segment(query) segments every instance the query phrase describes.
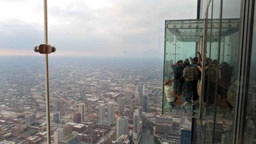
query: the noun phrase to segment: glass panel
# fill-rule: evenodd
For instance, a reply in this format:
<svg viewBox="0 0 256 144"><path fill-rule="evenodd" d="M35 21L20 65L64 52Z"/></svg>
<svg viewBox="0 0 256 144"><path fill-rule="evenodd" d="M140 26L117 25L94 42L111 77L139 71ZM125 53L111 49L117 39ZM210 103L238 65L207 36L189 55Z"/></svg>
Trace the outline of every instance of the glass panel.
<svg viewBox="0 0 256 144"><path fill-rule="evenodd" d="M241 4L241 0L223 0L223 10L222 17L225 18L240 18L240 12Z"/></svg>
<svg viewBox="0 0 256 144"><path fill-rule="evenodd" d="M255 143L256 141L256 127L255 123L256 119L256 115L255 111L256 107L256 80L256 75L255 71L256 65L256 61L254 56L256 55L256 51L255 47L256 43L256 8L254 11L254 18L253 29L252 46L251 57L250 64L251 62L250 68L249 81L249 85L247 101L246 112L245 124L244 133L244 143L247 144Z"/></svg>
<svg viewBox="0 0 256 144"><path fill-rule="evenodd" d="M206 65L205 74L205 79L203 103L203 118L205 129L205 134L204 132L205 138L205 143L210 143L212 142L213 130L214 112L213 105L214 101L215 91L216 84L214 84L214 81L209 81L209 70L211 70L211 68L209 64L209 59L214 58L216 59L217 57L218 47L218 37L217 39L218 34L218 30L219 26L216 27L216 25L219 21L212 18L216 10L211 8L215 8L211 5L214 3L210 2L212 3L209 6L208 13L209 13L208 17L207 30L207 41L205 65Z"/></svg>
<svg viewBox="0 0 256 144"><path fill-rule="evenodd" d="M235 106L234 102L236 98L236 89L235 89L237 77L238 59L239 26L240 22L239 19L222 19L221 30L221 40L219 36L220 28L220 23L219 16L221 0L214 0L213 3L212 24L210 19L208 22L207 47L206 78L205 85L204 106L203 121L205 121L205 127L206 143L231 143L232 138L233 118L233 111ZM226 14L225 10L222 14ZM219 41L220 43L220 49L219 46Z"/></svg>
<svg viewBox="0 0 256 144"><path fill-rule="evenodd" d="M206 17L209 11L207 11L207 7L209 6L209 2L210 4L212 0L201 0L201 17L200 15L201 19L207 18Z"/></svg>
<svg viewBox="0 0 256 144"><path fill-rule="evenodd" d="M175 115L179 115L196 116L198 109L198 100L196 84L199 76L196 65L197 65L197 60L193 61L192 59L195 58L196 54L197 45L199 45L203 30L203 20L182 20L178 21L166 21L166 31L165 35L166 39L165 44L165 55L164 78L164 98L163 111Z"/></svg>
<svg viewBox="0 0 256 144"><path fill-rule="evenodd" d="M0 71L0 143L33 143L37 140L37 143L46 142L46 127L45 123L46 119L45 112L45 103L44 66L44 57L34 57L35 53L33 50L34 46L43 42L43 17L42 13L38 13L38 11L43 11L42 3L27 1L1 1L0 10L1 15L0 16Z"/></svg>
<svg viewBox="0 0 256 144"><path fill-rule="evenodd" d="M221 43L219 53L219 59L217 59L218 67L218 80L217 89L215 97L215 115L216 119L214 127L215 128L214 135L214 143L226 143L228 144L232 142L233 130L234 111L236 106L235 100L237 99L237 91L236 87L237 87L238 74L239 52L240 24L240 11L239 9L240 5L240 1L232 1L232 10L230 9L231 5L227 3L229 1L223 1L223 18L221 26ZM238 18L236 19L225 19L227 18ZM214 59L211 60L214 62Z"/></svg>

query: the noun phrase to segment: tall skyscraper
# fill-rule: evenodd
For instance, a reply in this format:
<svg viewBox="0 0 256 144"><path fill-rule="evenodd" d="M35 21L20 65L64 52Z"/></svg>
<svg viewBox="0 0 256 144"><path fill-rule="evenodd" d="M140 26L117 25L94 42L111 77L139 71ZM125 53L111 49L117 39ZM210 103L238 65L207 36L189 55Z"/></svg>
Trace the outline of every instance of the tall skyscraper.
<svg viewBox="0 0 256 144"><path fill-rule="evenodd" d="M144 96L148 95L147 88L146 90L146 85L144 84L142 88L142 96Z"/></svg>
<svg viewBox="0 0 256 144"><path fill-rule="evenodd" d="M117 123L116 127L117 125L116 132L116 138L118 138L122 135L124 135L128 134L128 118L126 116L122 116L117 119Z"/></svg>
<svg viewBox="0 0 256 144"><path fill-rule="evenodd" d="M120 113L124 112L125 99L123 98L119 98L118 101L118 110Z"/></svg>
<svg viewBox="0 0 256 144"><path fill-rule="evenodd" d="M99 107L99 124L103 124L105 120L105 104L100 104Z"/></svg>
<svg viewBox="0 0 256 144"><path fill-rule="evenodd" d="M55 102L55 108L57 112L60 112L60 116L64 116L65 115L65 111L64 106L65 105L64 101L60 100L59 100Z"/></svg>
<svg viewBox="0 0 256 144"><path fill-rule="evenodd" d="M61 113L57 112L53 114L53 122L56 123L60 123L60 114Z"/></svg>
<svg viewBox="0 0 256 144"><path fill-rule="evenodd" d="M140 97L144 96L143 95L143 86L140 85L142 84L138 84L136 90L137 91L139 92Z"/></svg>
<svg viewBox="0 0 256 144"><path fill-rule="evenodd" d="M135 101L137 105L140 105L141 101L140 103L140 96L139 91L136 90L135 93Z"/></svg>
<svg viewBox="0 0 256 144"><path fill-rule="evenodd" d="M143 91L143 86L142 85L138 83L136 89L135 93L136 103L140 105L142 105Z"/></svg>
<svg viewBox="0 0 256 144"><path fill-rule="evenodd" d="M81 115L81 122L84 122L85 120L85 104L84 103L80 103L79 106L79 112Z"/></svg>
<svg viewBox="0 0 256 144"><path fill-rule="evenodd" d="M114 103L113 102L109 102L108 105L108 115L107 119L111 125L114 123Z"/></svg>
<svg viewBox="0 0 256 144"><path fill-rule="evenodd" d="M148 101L148 96L143 96L142 105L142 111L144 112L148 112L148 107L147 109Z"/></svg>
<svg viewBox="0 0 256 144"><path fill-rule="evenodd" d="M138 139L140 131L140 114L139 109L136 109L133 115L133 137L134 139Z"/></svg>

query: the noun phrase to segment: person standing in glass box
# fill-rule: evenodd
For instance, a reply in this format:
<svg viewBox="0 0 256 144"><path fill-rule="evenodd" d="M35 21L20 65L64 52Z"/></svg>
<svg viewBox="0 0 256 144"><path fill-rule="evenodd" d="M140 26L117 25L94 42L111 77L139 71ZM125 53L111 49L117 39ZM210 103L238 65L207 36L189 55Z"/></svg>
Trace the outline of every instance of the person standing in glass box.
<svg viewBox="0 0 256 144"><path fill-rule="evenodd" d="M191 106L193 97L194 94L195 96L195 92L196 90L194 84L195 86L195 81L197 78L198 73L196 68L194 67L196 66L190 65L190 64L188 59L186 59L184 63L185 66L183 72L184 83L183 90L183 96L185 100L185 103L182 105L186 108L190 106Z"/></svg>

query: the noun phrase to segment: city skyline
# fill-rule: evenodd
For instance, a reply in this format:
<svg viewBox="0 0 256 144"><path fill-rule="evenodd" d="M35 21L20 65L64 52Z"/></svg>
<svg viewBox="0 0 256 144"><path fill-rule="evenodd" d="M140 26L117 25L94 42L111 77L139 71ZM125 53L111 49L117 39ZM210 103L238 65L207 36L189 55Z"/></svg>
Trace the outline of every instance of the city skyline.
<svg viewBox="0 0 256 144"><path fill-rule="evenodd" d="M134 135L129 135L129 131L133 131L132 126L136 125L134 141L138 142L146 137L142 133L142 122L139 117L134 119L134 111L142 108L142 106L135 97L135 91L139 91L136 87L143 87L143 91L142 95L148 95L147 108L150 115L161 115L161 79L162 67L158 60L154 60L148 59L140 62L133 59L120 59L117 62L115 59L103 58L99 59L95 58L81 58L77 57L73 58L69 57L64 58L60 57L52 59L51 70L50 86L51 86L50 97L51 128L53 129L52 135L55 137L52 142L57 143L68 142L72 141L77 143L86 141L91 143L113 141L123 141L129 139ZM44 81L44 67L40 57L6 57L0 59L0 72L2 76L0 78L0 104L0 142L4 140L16 142L19 141L44 143L47 137L43 136L45 132L44 128L45 124ZM120 137L116 137L118 117L127 117L127 123L121 129L127 130L127 135ZM17 128L18 130L15 134L11 131ZM11 133L10 137L4 134ZM19 121L11 121L16 118ZM8 123L15 127L9 127ZM152 103L153 100L158 103Z"/></svg>

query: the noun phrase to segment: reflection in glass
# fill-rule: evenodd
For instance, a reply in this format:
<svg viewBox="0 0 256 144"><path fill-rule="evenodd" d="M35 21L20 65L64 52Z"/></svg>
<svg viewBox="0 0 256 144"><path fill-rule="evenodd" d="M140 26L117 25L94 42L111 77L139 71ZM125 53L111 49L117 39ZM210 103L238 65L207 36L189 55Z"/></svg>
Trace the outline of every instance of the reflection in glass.
<svg viewBox="0 0 256 144"><path fill-rule="evenodd" d="M256 24L256 20L255 16L256 11L254 11L254 19L253 28L252 47L250 65L249 84L247 101L246 110L245 126L244 131L244 143L247 144L251 144L256 142L256 122L255 124L256 119L256 115L255 111L256 107L256 73L255 75L256 62L254 56L256 55L256 51L255 47L256 43L256 38L255 33L256 35L256 28L255 30Z"/></svg>

